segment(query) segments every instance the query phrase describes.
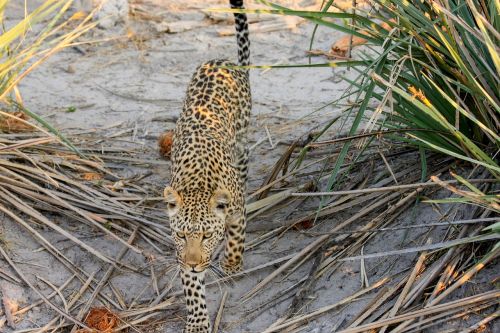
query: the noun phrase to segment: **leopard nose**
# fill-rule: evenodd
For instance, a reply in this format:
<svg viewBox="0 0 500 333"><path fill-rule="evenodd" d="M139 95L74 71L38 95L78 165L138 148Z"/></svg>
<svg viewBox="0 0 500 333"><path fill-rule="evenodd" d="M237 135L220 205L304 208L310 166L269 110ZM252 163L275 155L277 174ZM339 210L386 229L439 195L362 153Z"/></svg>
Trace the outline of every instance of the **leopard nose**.
<svg viewBox="0 0 500 333"><path fill-rule="evenodd" d="M195 246L199 244L191 244L189 243L193 240L188 239L187 242L186 250L184 254L184 263L188 266L192 268L194 268L202 262L202 250L199 246Z"/></svg>
<svg viewBox="0 0 500 333"><path fill-rule="evenodd" d="M197 262L186 262L187 266L188 266L194 269L198 264Z"/></svg>
<svg viewBox="0 0 500 333"><path fill-rule="evenodd" d="M196 255L190 254L189 253L185 256L185 260L184 261L186 265L192 268L194 268L200 264L201 262L201 257L200 255Z"/></svg>

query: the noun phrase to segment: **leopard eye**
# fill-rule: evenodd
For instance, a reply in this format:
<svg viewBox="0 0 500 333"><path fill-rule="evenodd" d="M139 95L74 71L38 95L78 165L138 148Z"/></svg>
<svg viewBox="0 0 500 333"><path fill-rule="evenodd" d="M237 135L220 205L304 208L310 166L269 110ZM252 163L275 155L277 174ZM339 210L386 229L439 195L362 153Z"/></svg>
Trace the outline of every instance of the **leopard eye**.
<svg viewBox="0 0 500 333"><path fill-rule="evenodd" d="M216 207L217 209L221 210L225 210L227 206L227 204L225 203L218 203Z"/></svg>
<svg viewBox="0 0 500 333"><path fill-rule="evenodd" d="M176 204L172 202L171 202L167 204L167 208L170 210L172 210L176 208Z"/></svg>
<svg viewBox="0 0 500 333"><path fill-rule="evenodd" d="M185 239L185 233L183 232L176 232L176 236L182 239Z"/></svg>
<svg viewBox="0 0 500 333"><path fill-rule="evenodd" d="M213 232L205 232L203 236L203 239L208 239L212 237L213 236Z"/></svg>

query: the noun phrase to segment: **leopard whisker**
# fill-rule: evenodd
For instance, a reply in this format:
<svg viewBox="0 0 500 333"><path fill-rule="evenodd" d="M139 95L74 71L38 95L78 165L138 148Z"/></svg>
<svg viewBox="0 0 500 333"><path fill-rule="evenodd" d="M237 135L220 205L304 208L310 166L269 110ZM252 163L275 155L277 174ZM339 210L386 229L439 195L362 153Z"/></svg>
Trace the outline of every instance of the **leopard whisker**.
<svg viewBox="0 0 500 333"><path fill-rule="evenodd" d="M225 273L217 266L213 264L210 264L210 268L219 278L223 278L225 277Z"/></svg>
<svg viewBox="0 0 500 333"><path fill-rule="evenodd" d="M214 280L217 284L219 291L220 292L222 293L222 289L221 284L220 285L218 278L217 280L217 276L210 267L209 267L207 271L214 277Z"/></svg>
<svg viewBox="0 0 500 333"><path fill-rule="evenodd" d="M140 267L138 268L141 270L145 270L143 269L149 268L153 266L157 266L161 265L174 263L178 260L170 258L162 258L160 259L152 260Z"/></svg>
<svg viewBox="0 0 500 333"><path fill-rule="evenodd" d="M221 284L222 284L224 288L229 289L235 286L234 285L234 284L226 278L226 275L216 266L212 266L210 269L212 274L215 278L213 282L217 283L220 292L222 292L221 288Z"/></svg>
<svg viewBox="0 0 500 333"><path fill-rule="evenodd" d="M214 268L218 270L218 273L223 280L228 283L229 286L234 287L234 286L236 282L233 276L233 275L226 274L223 270L220 269L220 267L214 266Z"/></svg>
<svg viewBox="0 0 500 333"><path fill-rule="evenodd" d="M175 275L177 275L179 270L180 270L180 268L178 264L177 263L173 263L169 265L166 268L164 273L165 275L169 273L170 273L175 267L176 271Z"/></svg>
<svg viewBox="0 0 500 333"><path fill-rule="evenodd" d="M218 278L216 280L217 283L221 282L224 283L225 286L230 288L234 287L234 279L227 275L218 267L214 265L211 265L210 268L213 272Z"/></svg>

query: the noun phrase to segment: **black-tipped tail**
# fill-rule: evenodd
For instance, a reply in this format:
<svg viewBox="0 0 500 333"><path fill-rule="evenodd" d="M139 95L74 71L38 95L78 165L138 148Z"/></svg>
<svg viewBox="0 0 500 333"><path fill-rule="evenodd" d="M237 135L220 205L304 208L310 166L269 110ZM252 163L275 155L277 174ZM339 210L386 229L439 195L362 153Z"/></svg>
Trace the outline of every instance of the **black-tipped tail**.
<svg viewBox="0 0 500 333"><path fill-rule="evenodd" d="M238 65L242 66L246 66L250 65L250 46L249 35L248 22L246 14L242 13L234 13L235 21L235 25L237 42L238 50ZM243 0L230 0L231 8L244 8L243 4Z"/></svg>

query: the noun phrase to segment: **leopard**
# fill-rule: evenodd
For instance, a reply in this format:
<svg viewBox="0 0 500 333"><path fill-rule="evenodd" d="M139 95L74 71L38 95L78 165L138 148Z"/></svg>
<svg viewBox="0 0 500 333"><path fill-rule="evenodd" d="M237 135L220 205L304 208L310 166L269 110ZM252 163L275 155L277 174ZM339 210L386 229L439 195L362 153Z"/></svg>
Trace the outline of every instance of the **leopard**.
<svg viewBox="0 0 500 333"><path fill-rule="evenodd" d="M176 123L173 135L171 151L171 177L170 184L164 188L164 198L166 202L172 237L176 251L176 258L180 268L182 286L186 302L187 318L183 333L210 333L211 325L205 294L205 272L213 266L212 257L224 240L224 254L219 265L225 274L231 275L242 270L246 223L245 195L248 172L249 151L248 146L248 128L251 112L251 94L249 78L250 48L248 23L246 13L234 12L238 59L237 64L225 59L218 59L207 61L199 66L192 77L187 89L182 111ZM229 0L230 7L234 9L244 9L243 0Z"/></svg>

